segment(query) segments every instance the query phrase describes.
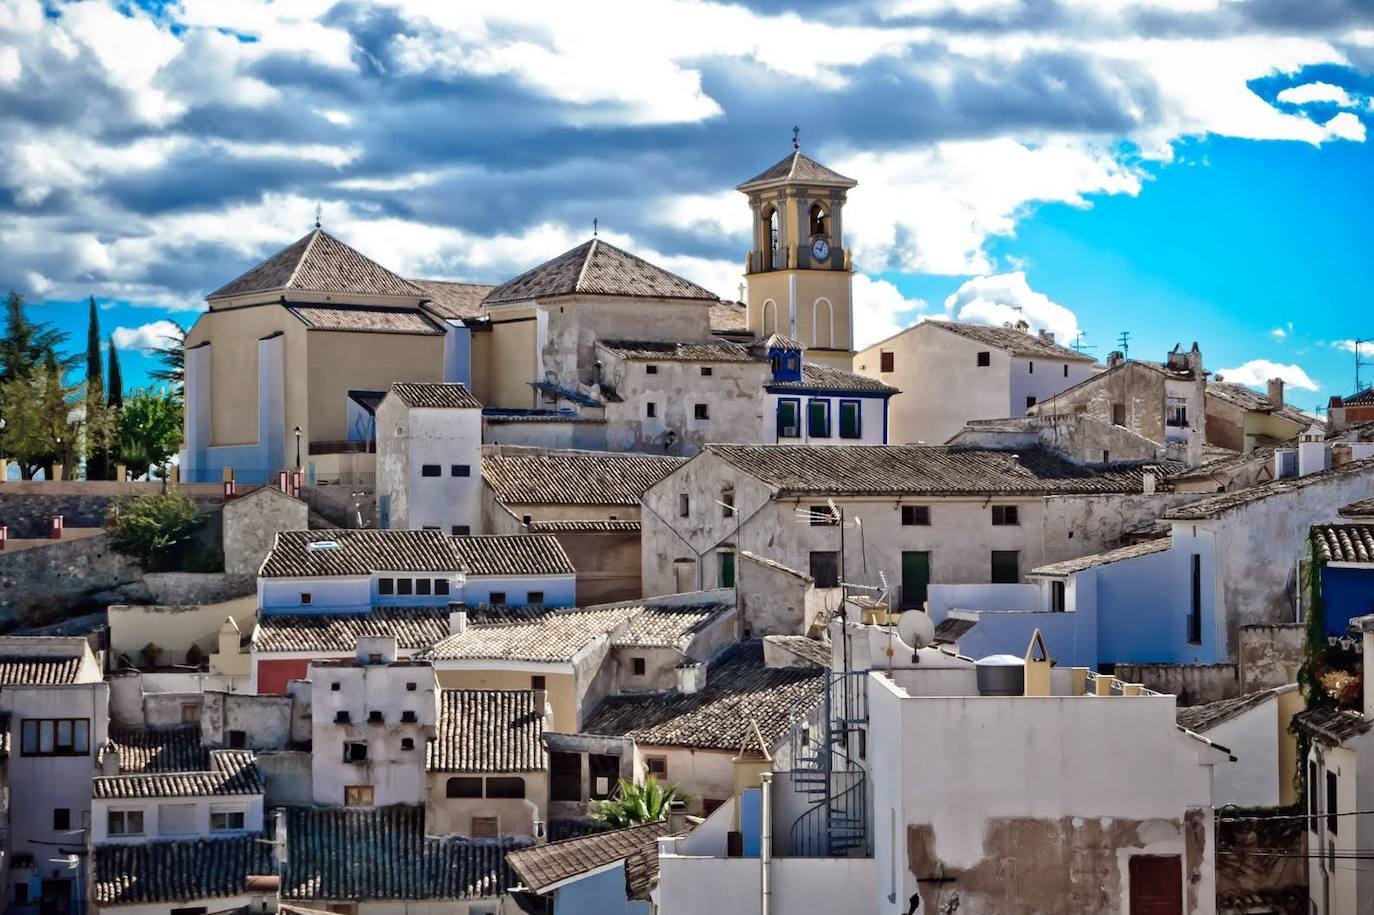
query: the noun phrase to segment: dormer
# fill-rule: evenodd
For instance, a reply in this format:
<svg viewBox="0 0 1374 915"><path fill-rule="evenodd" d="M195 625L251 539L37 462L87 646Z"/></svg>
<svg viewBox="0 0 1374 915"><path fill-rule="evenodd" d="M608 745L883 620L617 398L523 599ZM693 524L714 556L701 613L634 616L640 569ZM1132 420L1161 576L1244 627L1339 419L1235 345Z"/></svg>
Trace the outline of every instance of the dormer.
<svg viewBox="0 0 1374 915"><path fill-rule="evenodd" d="M773 382L800 382L802 377L802 354L806 347L799 341L774 333L756 347L766 354L770 364Z"/></svg>

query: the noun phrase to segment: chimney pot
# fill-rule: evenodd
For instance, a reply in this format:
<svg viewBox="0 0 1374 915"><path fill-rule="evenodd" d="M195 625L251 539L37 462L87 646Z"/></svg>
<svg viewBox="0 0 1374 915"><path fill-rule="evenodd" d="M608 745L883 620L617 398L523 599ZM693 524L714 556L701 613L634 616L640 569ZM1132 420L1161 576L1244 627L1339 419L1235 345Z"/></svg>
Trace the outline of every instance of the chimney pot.
<svg viewBox="0 0 1374 915"><path fill-rule="evenodd" d="M449 625L450 635L461 635L465 633L468 623L466 609L451 609L449 615Z"/></svg>
<svg viewBox="0 0 1374 915"><path fill-rule="evenodd" d="M671 801L667 818L669 833L675 835L684 831L686 827L686 806L683 800L678 798Z"/></svg>
<svg viewBox="0 0 1374 915"><path fill-rule="evenodd" d="M1272 408L1280 408L1284 403L1284 382L1282 378L1270 378L1267 383L1267 396Z"/></svg>

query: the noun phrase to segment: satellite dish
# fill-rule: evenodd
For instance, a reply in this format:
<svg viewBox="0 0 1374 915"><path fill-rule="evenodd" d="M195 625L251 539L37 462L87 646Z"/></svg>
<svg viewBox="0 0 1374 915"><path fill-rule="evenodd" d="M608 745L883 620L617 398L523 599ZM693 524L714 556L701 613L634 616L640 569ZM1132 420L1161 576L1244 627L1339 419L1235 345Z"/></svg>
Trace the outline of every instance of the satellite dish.
<svg viewBox="0 0 1374 915"><path fill-rule="evenodd" d="M910 609L900 614L897 626L898 634L905 643L915 649L927 647L933 643L935 631L935 626L926 612L914 609Z"/></svg>

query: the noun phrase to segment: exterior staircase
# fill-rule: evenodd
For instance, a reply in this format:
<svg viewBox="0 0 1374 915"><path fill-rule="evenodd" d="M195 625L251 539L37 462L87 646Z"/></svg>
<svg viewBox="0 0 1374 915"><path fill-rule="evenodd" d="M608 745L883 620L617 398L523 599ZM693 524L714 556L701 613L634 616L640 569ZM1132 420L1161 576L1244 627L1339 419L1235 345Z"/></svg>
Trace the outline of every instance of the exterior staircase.
<svg viewBox="0 0 1374 915"><path fill-rule="evenodd" d="M818 729L805 721L792 725L792 769L790 775L794 791L802 795L812 804L791 826L792 855L800 857L842 857L871 854L871 845L867 774L858 758L863 756L867 722L866 681L862 673L826 673L822 726Z"/></svg>

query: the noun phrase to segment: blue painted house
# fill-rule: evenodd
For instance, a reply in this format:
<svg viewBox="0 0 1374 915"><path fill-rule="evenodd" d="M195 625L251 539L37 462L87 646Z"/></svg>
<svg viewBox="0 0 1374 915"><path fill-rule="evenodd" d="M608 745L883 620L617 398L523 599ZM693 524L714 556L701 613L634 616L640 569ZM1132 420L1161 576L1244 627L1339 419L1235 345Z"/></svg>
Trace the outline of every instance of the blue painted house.
<svg viewBox="0 0 1374 915"><path fill-rule="evenodd" d="M1349 635L1350 620L1374 613L1374 523L1318 524L1311 529L1314 584L1320 597L1323 616L1323 628L1326 635L1340 637Z"/></svg>
<svg viewBox="0 0 1374 915"><path fill-rule="evenodd" d="M511 891L535 906L541 901L549 915L650 915L653 909L648 894L657 871L657 840L674 832L669 820L597 833L518 850L507 855L507 862L519 885Z"/></svg>

